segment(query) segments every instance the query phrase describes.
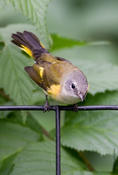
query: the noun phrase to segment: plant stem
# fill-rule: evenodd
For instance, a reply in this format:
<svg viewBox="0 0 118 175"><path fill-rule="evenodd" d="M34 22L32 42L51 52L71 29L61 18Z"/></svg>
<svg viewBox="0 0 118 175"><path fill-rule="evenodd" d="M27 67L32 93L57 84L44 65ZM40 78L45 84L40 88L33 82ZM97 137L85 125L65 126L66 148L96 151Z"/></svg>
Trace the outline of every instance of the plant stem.
<svg viewBox="0 0 118 175"><path fill-rule="evenodd" d="M78 153L80 157L81 158L88 168L88 170L92 171L96 171L95 170L91 164L85 156L84 153L80 152L78 152Z"/></svg>
<svg viewBox="0 0 118 175"><path fill-rule="evenodd" d="M3 89L0 89L0 95L7 100L10 100L10 97L7 95L5 93Z"/></svg>

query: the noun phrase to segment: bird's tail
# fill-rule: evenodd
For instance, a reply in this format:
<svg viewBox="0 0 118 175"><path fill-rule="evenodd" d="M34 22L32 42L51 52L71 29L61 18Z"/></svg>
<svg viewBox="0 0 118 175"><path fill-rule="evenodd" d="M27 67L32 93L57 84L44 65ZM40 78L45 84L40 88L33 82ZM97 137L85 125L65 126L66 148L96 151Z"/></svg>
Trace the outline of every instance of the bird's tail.
<svg viewBox="0 0 118 175"><path fill-rule="evenodd" d="M48 52L44 47L39 40L33 33L26 31L22 32L24 33L18 32L16 34L12 34L12 40L13 38L12 42L18 46L30 56L32 56L35 60L40 57L42 53L48 53Z"/></svg>

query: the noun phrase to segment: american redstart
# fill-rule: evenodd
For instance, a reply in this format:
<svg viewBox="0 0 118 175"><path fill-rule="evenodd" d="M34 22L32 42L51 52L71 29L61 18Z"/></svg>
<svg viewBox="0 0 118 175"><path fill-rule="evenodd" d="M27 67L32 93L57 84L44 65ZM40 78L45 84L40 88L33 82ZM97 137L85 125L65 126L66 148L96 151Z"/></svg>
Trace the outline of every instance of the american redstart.
<svg viewBox="0 0 118 175"><path fill-rule="evenodd" d="M12 38L13 38L12 42L18 46L29 55L33 58L35 62L33 66L29 66L25 67L25 71L28 73L32 80L36 82L44 91L46 95L50 96L57 101L58 101L63 104L75 104L80 101L83 101L87 93L88 89L88 83L86 78L84 74L75 66L72 63L65 59L60 57L52 56L45 48L41 43L37 37L32 33L27 31L22 32L24 33L18 32L16 34L12 34Z"/></svg>

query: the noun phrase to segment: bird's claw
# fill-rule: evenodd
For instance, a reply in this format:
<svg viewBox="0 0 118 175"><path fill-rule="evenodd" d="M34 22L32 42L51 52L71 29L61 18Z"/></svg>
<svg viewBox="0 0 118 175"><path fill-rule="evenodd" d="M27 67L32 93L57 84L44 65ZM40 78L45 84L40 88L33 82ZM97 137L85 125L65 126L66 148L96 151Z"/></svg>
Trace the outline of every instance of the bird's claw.
<svg viewBox="0 0 118 175"><path fill-rule="evenodd" d="M46 102L44 106L44 112L50 111L49 110L50 106L48 102Z"/></svg>
<svg viewBox="0 0 118 175"><path fill-rule="evenodd" d="M78 110L78 104L74 104L73 109L76 113Z"/></svg>

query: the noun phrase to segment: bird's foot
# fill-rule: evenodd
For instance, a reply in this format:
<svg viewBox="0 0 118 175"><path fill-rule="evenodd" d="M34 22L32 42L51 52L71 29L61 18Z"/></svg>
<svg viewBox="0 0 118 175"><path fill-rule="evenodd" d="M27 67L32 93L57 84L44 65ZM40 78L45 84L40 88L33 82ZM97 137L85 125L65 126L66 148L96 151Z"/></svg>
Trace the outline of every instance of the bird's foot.
<svg viewBox="0 0 118 175"><path fill-rule="evenodd" d="M46 95L45 94L46 100L44 107L44 112L49 111L50 106L48 100L48 96Z"/></svg>
<svg viewBox="0 0 118 175"><path fill-rule="evenodd" d="M50 111L49 110L50 106L48 102L47 100L44 106L44 112Z"/></svg>
<svg viewBox="0 0 118 175"><path fill-rule="evenodd" d="M74 104L73 107L73 109L76 113L78 110L78 104Z"/></svg>

